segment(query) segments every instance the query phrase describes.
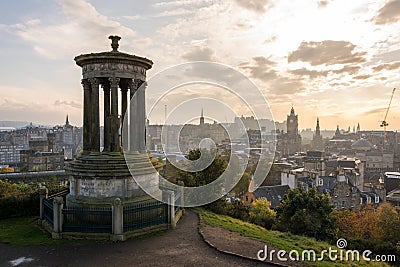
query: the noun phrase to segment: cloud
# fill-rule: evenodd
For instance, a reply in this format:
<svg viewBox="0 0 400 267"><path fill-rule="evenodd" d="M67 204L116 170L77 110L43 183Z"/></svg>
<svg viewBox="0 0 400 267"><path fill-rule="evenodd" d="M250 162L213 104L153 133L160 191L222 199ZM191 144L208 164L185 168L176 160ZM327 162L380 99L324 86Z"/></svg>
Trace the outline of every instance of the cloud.
<svg viewBox="0 0 400 267"><path fill-rule="evenodd" d="M380 114L384 114L386 112L386 108L375 108L375 109L364 112L363 115L367 116L369 115Z"/></svg>
<svg viewBox="0 0 400 267"><path fill-rule="evenodd" d="M321 0L317 2L319 7L326 7L329 3L329 1L327 0Z"/></svg>
<svg viewBox="0 0 400 267"><path fill-rule="evenodd" d="M140 15L132 15L134 16L130 15L132 16L121 16L122 18L130 20L136 20L143 19L144 17Z"/></svg>
<svg viewBox="0 0 400 267"><path fill-rule="evenodd" d="M101 14L89 3L84 0L59 0L58 2L62 10L62 15L57 19L58 23L47 23L46 21L32 20L22 24L11 25L17 35L32 45L36 52L48 58L55 59L66 56L70 57L76 55L84 50L93 51L94 48L104 44L104 49L109 42L107 36L111 34L117 34L122 36L127 39L131 39L137 35L132 29L123 26L118 22L114 21Z"/></svg>
<svg viewBox="0 0 400 267"><path fill-rule="evenodd" d="M316 79L322 77L328 77L328 75L337 74L344 74L346 73L352 75L357 74L361 68L360 66L356 66L346 65L339 69L319 70L311 70L306 68L302 68L288 71L290 73L297 76L308 76L311 80ZM362 76L359 76L359 80L360 78Z"/></svg>
<svg viewBox="0 0 400 267"><path fill-rule="evenodd" d="M359 63L367 61L364 57L367 52L355 52L356 45L346 41L340 41L326 40L321 42L302 42L298 48L298 49L290 53L288 59L288 63L292 62L301 61L310 63L312 66L323 65L345 64L352 63Z"/></svg>
<svg viewBox="0 0 400 267"><path fill-rule="evenodd" d="M179 8L177 9L167 10L157 14L156 14L151 17L158 18L166 17L179 16L192 14L195 12L187 9Z"/></svg>
<svg viewBox="0 0 400 267"><path fill-rule="evenodd" d="M399 20L400 16L400 1L398 0L394 0L387 2L378 12L378 14L374 17L373 21L377 24L379 25L393 23Z"/></svg>
<svg viewBox="0 0 400 267"><path fill-rule="evenodd" d="M382 70L394 70L400 68L400 62L396 62L392 63L389 63L381 64L372 68L374 72L378 72Z"/></svg>
<svg viewBox="0 0 400 267"><path fill-rule="evenodd" d="M216 2L215 0L176 0L172 1L164 1L153 4L153 7L160 8L172 8L184 6L191 6L208 5L212 4Z"/></svg>
<svg viewBox="0 0 400 267"><path fill-rule="evenodd" d="M333 70L330 71L335 74L340 74L347 73L352 75L358 73L361 68L362 67L358 66L345 65L345 66L339 69Z"/></svg>
<svg viewBox="0 0 400 267"><path fill-rule="evenodd" d="M239 65L240 68L243 69L250 71L250 77L261 80L262 81L269 81L278 77L276 72L272 67L276 66L276 63L269 59L261 56L257 56L259 57L253 57L253 59L254 63L250 63L244 62Z"/></svg>
<svg viewBox="0 0 400 267"><path fill-rule="evenodd" d="M240 6L254 12L259 14L264 13L270 8L273 6L272 2L269 0L235 0L236 3Z"/></svg>
<svg viewBox="0 0 400 267"><path fill-rule="evenodd" d="M12 99L5 97L1 98L0 99L0 110L25 110L25 111L30 109L31 108L30 106L32 105L37 107L37 105L33 103L31 103L23 102Z"/></svg>
<svg viewBox="0 0 400 267"><path fill-rule="evenodd" d="M352 78L354 79L361 80L365 80L371 77L372 77L372 76L368 74L363 74L365 75L359 75Z"/></svg>
<svg viewBox="0 0 400 267"><path fill-rule="evenodd" d="M338 88L350 86L350 84L345 82L341 82L343 83L334 83L328 84L332 87L338 87Z"/></svg>
<svg viewBox="0 0 400 267"><path fill-rule="evenodd" d="M204 48L199 47L197 47L182 55L182 58L188 61L216 61L216 59L214 56L214 51L211 49L207 47L202 47Z"/></svg>
<svg viewBox="0 0 400 267"><path fill-rule="evenodd" d="M267 44L275 42L277 40L277 36L275 35L272 36L264 41L264 44Z"/></svg>
<svg viewBox="0 0 400 267"><path fill-rule="evenodd" d="M80 124L81 110L77 109L68 109L64 108L61 113L59 108L54 105L40 102L40 100L32 99L29 102L25 101L16 100L11 98L0 98L0 111L3 120L19 120L30 121L36 123L47 125L51 125L58 124L65 119L65 112L68 111L69 117L78 118L76 123Z"/></svg>
<svg viewBox="0 0 400 267"><path fill-rule="evenodd" d="M266 94L268 98L277 101L286 101L288 95L292 95L298 93L303 92L305 89L303 82L299 79L290 77L285 77L280 75L277 70L274 69L278 64L269 57L257 56L258 57L253 57L252 62L243 62L239 64L239 67L250 72L249 77L262 81L264 83L263 87L266 87Z"/></svg>
<svg viewBox="0 0 400 267"><path fill-rule="evenodd" d="M327 76L329 73L329 71L325 70L323 71L311 70L304 68L300 68L302 69L297 69L289 71L292 74L299 76L309 76L310 79L315 79L321 77L327 77Z"/></svg>
<svg viewBox="0 0 400 267"><path fill-rule="evenodd" d="M71 101L60 100L56 100L54 103L55 106L67 106L79 109L83 108L82 107L81 103L76 102L71 100Z"/></svg>
<svg viewBox="0 0 400 267"><path fill-rule="evenodd" d="M396 50L375 55L374 57L379 63L379 61L386 62L400 61L400 49L396 49ZM394 44L391 45L394 46ZM388 48L390 48L389 46ZM387 43L386 44L387 46Z"/></svg>
<svg viewBox="0 0 400 267"><path fill-rule="evenodd" d="M303 92L305 89L304 85L301 80L285 77L279 77L271 82L270 84L270 88L269 90L270 92L280 96L283 95L291 95Z"/></svg>

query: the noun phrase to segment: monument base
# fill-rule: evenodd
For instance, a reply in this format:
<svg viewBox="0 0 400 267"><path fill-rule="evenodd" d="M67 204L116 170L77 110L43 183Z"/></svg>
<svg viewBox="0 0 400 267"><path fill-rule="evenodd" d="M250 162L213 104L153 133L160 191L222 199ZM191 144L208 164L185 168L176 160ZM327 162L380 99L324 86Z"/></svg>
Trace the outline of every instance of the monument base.
<svg viewBox="0 0 400 267"><path fill-rule="evenodd" d="M135 180L145 181L146 188L153 188L158 191L158 179L159 175L151 163L146 153L134 153L125 155L115 152L86 152L79 156L66 168L70 183L70 193L66 199L66 207L73 207L81 206L86 207L94 207L108 206L113 203L114 199L118 198L124 203L132 203L152 199L138 185Z"/></svg>

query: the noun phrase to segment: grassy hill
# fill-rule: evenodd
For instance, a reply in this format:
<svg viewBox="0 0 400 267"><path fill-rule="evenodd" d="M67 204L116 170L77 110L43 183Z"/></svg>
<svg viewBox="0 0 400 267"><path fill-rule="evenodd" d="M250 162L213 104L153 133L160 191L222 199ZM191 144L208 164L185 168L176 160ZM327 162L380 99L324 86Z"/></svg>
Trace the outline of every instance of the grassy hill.
<svg viewBox="0 0 400 267"><path fill-rule="evenodd" d="M268 230L262 227L227 216L215 214L203 209L195 209L201 216L203 223L216 227L220 227L231 231L239 233L243 236L249 237L287 252L294 250L298 251L300 255L305 250L314 250L318 258L322 251L332 247L332 249L337 249L336 244L330 244L326 242L318 241L312 238L302 236L294 235L290 233ZM388 264L379 262L353 261L336 261L334 262L329 260L328 256L326 256L323 261L309 262L302 262L307 266L389 266ZM368 256L372 259L374 256ZM360 251L360 258L362 258L361 253Z"/></svg>

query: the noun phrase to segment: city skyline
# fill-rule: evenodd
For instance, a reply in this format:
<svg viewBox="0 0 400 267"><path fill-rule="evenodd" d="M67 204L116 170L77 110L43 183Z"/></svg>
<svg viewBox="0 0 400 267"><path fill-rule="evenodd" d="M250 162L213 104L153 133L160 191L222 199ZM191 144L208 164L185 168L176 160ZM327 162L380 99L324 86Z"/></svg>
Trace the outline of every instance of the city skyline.
<svg viewBox="0 0 400 267"><path fill-rule="evenodd" d="M1 48L0 57L3 63L1 67L0 104L1 120L24 120L46 125L61 124L69 113L71 124L82 125L82 87L80 83L80 71L73 61L74 56L88 52L109 50L108 34L120 34L123 38L120 44L121 50L153 59L155 65L149 72L149 79L164 69L184 62L200 60L213 61L228 65L248 76L261 90L268 101L275 120L280 122L284 121L292 105L299 116L299 129L315 128L316 118L320 117L321 129L336 129L336 124L345 129L360 123L362 129L383 130L379 126L383 118L393 88L397 86L396 71L400 68L399 1L298 1L226 1L196 0L154 1L119 1L115 3L93 0L33 0L24 2L23 7L16 2L2 2L0 24ZM389 124L388 131L400 129L400 107L396 104L400 97L395 93L388 119ZM220 123L233 120L227 114L213 114L218 107L211 105L205 108L205 116L214 116ZM180 92L188 98L198 96L198 92L186 86ZM218 88L209 88L210 96L220 92ZM197 106L190 111L199 116L201 107ZM160 112L155 121L162 121L164 113ZM174 101L180 101L178 93ZM235 115L241 116L239 108Z"/></svg>

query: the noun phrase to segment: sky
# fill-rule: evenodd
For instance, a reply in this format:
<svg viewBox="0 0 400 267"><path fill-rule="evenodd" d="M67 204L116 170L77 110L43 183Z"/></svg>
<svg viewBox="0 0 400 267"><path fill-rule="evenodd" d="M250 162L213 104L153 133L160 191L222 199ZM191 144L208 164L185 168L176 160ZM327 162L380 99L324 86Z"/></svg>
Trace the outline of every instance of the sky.
<svg viewBox="0 0 400 267"><path fill-rule="evenodd" d="M63 124L68 113L71 124L82 125L82 99L81 70L72 59L80 54L110 50L109 34L121 35L120 47L121 51L149 58L154 62L153 68L147 72L149 80L167 68L190 61L213 61L229 66L249 78L259 89L267 100L275 121L284 121L289 113L292 105L299 116L299 128L315 128L317 116L322 129L335 129L337 125L345 129L360 123L362 129L379 129L393 89L398 86L400 63L400 1L296 0L292 1L250 0L192 0L150 1L120 0L111 1L93 0L16 0L0 1L0 120L24 120L46 125ZM203 106L205 117L222 122L233 121L232 115L250 115L238 107L226 113L211 104L207 105L199 101L198 105L188 106L198 117ZM389 130L400 129L400 89L395 93L388 117ZM169 111L184 95L187 100L199 96L200 88L188 85L170 102ZM206 96L219 94L221 88L209 86ZM153 118L154 123L162 122L164 115L161 111ZM258 100L249 96L250 103Z"/></svg>

